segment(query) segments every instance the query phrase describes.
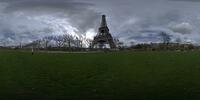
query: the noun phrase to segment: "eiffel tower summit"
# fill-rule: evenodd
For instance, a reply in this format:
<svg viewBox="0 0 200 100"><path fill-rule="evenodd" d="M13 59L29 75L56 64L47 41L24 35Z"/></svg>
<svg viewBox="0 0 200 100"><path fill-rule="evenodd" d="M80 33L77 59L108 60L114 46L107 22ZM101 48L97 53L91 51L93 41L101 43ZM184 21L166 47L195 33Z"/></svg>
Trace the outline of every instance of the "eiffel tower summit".
<svg viewBox="0 0 200 100"><path fill-rule="evenodd" d="M102 19L101 24L98 30L98 34L94 37L94 39L92 43L92 48L109 48L113 49L116 48L116 44L115 44L112 36L109 31L109 29L107 25L106 19L106 15L102 15Z"/></svg>

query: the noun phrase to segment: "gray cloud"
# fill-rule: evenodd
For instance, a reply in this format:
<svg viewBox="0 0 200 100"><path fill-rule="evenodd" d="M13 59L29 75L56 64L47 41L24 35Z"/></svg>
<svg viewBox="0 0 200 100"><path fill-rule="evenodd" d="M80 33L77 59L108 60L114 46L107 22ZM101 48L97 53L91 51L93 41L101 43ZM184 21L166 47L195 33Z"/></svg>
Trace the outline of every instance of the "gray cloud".
<svg viewBox="0 0 200 100"><path fill-rule="evenodd" d="M112 20L110 27L111 25L111 30L119 37L126 42L133 41L137 40L137 42L142 42L145 38L146 40L144 41L157 41L158 35L154 35L156 37L152 38L151 35L153 31L154 33L155 34L159 34L160 31L163 31L171 35L172 35L172 40L174 40L180 37L185 43L185 41L194 40L194 35L197 37L200 31L196 26L200 25L199 21L199 17L198 10L200 10L200 8L198 4L193 3L189 4L190 3L177 2L173 2L166 0L143 0L139 1L133 0L125 0L126 2L125 4L121 3L120 7L116 6L112 7L113 9L117 9L115 13L115 11L112 11L111 15L107 9L111 8L109 7L105 7L104 6L105 10L101 9L103 12L107 12L112 16L116 16L111 18ZM178 25L182 23L189 23L188 27L184 26L180 26L173 29L168 26L172 24L173 23L177 25ZM148 32L143 32L146 30L151 30ZM187 35L186 33L190 33L192 35ZM142 36L144 38L141 40ZM196 37L195 42L197 39ZM137 38L140 37L140 39ZM117 13L120 12L122 13Z"/></svg>
<svg viewBox="0 0 200 100"><path fill-rule="evenodd" d="M43 12L41 13L45 14L59 12L63 12L78 13L79 11L80 10L87 9L88 6L92 6L92 4L79 2L74 2L70 0L55 0L57 1L53 0L23 0L19 1L13 0L12 2L6 1L8 2L4 1L4 2L8 3L8 5L5 9L5 12L10 12L23 11L27 11L36 12L40 14L39 12Z"/></svg>
<svg viewBox="0 0 200 100"><path fill-rule="evenodd" d="M18 41L27 40L23 42L27 42L36 39L41 38L46 35L53 34L62 34L71 33L75 34L80 35L86 32L88 29L95 28L95 25L97 21L98 23L100 13L98 13L90 8L94 4L79 2L75 2L71 0L56 0L58 1L52 0L23 0L19 1L15 0L0 0L0 4L2 5L2 8L0 8L0 25L1 25L0 29L1 35L3 39L11 39L14 41ZM3 30L8 30L6 31Z"/></svg>
<svg viewBox="0 0 200 100"><path fill-rule="evenodd" d="M86 35L86 33L94 35L97 30L98 26L100 22L100 18L102 13L107 15L108 24L111 32L115 37L119 37L122 41L126 42L135 41L139 42L146 41L146 42L151 41L155 42L159 40L158 34L163 31L173 36L174 40L177 38L180 38L184 40L193 40L199 42L200 36L199 38L200 29L196 26L200 26L200 16L198 11L200 10L199 4L194 2L200 0L83 0L28 0L0 0L0 40L4 40L6 39L10 41L12 40L16 43L21 41L28 42L35 39L41 38L44 36L52 34L64 34L69 33L75 35ZM175 1L194 1L189 3L187 2L172 2Z"/></svg>
<svg viewBox="0 0 200 100"><path fill-rule="evenodd" d="M191 2L200 2L200 0L169 0L172 1L178 1Z"/></svg>

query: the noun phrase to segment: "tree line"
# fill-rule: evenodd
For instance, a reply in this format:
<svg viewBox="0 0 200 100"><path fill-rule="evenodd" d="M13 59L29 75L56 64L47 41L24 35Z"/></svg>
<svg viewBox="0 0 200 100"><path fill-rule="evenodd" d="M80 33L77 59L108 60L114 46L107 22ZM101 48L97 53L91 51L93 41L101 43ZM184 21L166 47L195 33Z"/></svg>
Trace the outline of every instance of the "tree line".
<svg viewBox="0 0 200 100"><path fill-rule="evenodd" d="M83 38L78 38L77 36L73 36L68 34L63 34L65 35L52 35L43 37L42 39L36 40L30 43L23 46L24 48L28 48L32 47L37 48L81 48L85 47L91 43L91 40Z"/></svg>

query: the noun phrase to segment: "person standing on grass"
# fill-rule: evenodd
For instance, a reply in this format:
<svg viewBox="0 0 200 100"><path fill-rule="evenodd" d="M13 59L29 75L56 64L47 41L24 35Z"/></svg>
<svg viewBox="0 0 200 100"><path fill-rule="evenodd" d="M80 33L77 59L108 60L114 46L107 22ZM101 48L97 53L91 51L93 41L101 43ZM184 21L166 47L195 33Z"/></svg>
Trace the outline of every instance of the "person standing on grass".
<svg viewBox="0 0 200 100"><path fill-rule="evenodd" d="M34 50L32 46L32 51L31 49L32 55L34 54Z"/></svg>

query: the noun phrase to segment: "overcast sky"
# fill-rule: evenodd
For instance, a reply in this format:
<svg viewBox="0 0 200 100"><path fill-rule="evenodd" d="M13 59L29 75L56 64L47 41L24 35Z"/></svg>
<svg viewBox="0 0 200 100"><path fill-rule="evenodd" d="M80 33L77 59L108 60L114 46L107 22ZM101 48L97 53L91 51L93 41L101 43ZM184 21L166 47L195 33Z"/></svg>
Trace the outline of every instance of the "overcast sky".
<svg viewBox="0 0 200 100"><path fill-rule="evenodd" d="M12 44L24 43L39 39L45 36L50 35L70 34L82 37L92 38L96 33L98 27L100 23L101 15L106 13L109 28L114 37L118 37L122 41L127 42L159 42L160 39L158 34L163 31L172 36L172 42L179 38L184 42L200 43L200 0L0 0L0 42L5 41Z"/></svg>

